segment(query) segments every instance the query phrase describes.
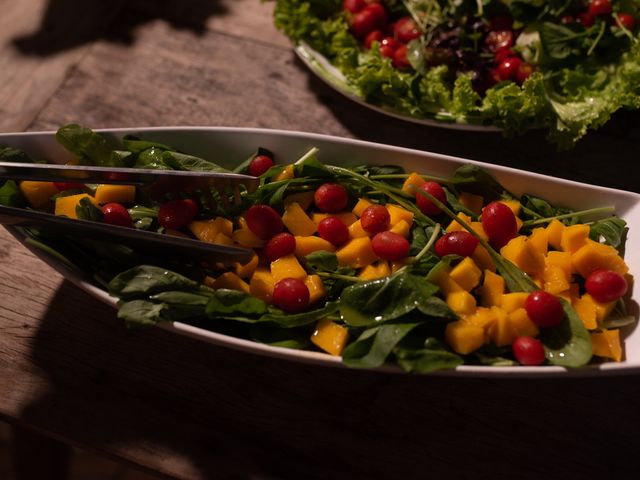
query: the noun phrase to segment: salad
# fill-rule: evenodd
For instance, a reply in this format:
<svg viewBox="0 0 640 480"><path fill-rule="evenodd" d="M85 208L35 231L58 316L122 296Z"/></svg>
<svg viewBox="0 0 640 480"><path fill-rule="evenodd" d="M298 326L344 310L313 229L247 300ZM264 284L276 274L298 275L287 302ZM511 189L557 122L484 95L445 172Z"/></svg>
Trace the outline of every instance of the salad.
<svg viewBox="0 0 640 480"><path fill-rule="evenodd" d="M640 107L640 47L637 24L640 19L640 4L633 0L284 0L275 0L275 25L290 38L304 55L319 64L325 58L342 73L340 89L355 95L369 103L403 115L446 122L499 127L507 134L517 134L530 129L547 129L549 140L566 149L591 130L601 127L617 109L635 109Z"/></svg>
<svg viewBox="0 0 640 480"><path fill-rule="evenodd" d="M622 361L624 347L620 329L637 321L625 311L632 278L623 256L627 226L609 206L574 212L531 195L514 196L485 171L471 164L458 168L449 179L418 172L406 172L398 166L360 165L348 168L319 162L317 147L297 159L279 159L276 153L259 147L234 170L261 178L256 192L241 191L239 202L231 201L237 194L198 190L165 192L160 198L150 198L134 186L16 181L9 180L0 185L0 204L36 209L70 217L253 249L250 261L228 265L155 257L122 245L28 229L28 242L47 251L72 268L91 275L94 281L120 300L118 315L131 328L176 321L274 346L321 351L341 358L347 366L369 368L393 363L410 372L426 372L466 365L555 365L577 367L604 361ZM115 149L99 134L76 124L60 128L57 137L79 163L103 166L225 171L222 167L206 159L179 152L167 145L129 136ZM26 152L9 147L0 149L1 161L33 161Z"/></svg>

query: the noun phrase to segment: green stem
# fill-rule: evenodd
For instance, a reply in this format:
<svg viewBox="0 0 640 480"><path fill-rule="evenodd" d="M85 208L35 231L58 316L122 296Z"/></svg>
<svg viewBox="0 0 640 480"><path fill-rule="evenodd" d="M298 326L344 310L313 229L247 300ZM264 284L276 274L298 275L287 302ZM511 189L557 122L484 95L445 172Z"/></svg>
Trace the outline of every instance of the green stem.
<svg viewBox="0 0 640 480"><path fill-rule="evenodd" d="M559 220L568 218L579 217L596 214L606 214L615 212L615 207L609 206L607 207L602 207L596 208L575 212L559 215L553 217L534 219L536 220L530 220L523 222L523 226L530 226L542 224L549 223L555 219Z"/></svg>
<svg viewBox="0 0 640 480"><path fill-rule="evenodd" d="M403 271L410 265L418 261L428 252L429 252L433 245L436 241L438 237L441 230L441 224L436 224L433 232L427 243L416 256L412 258L408 264L403 266L393 274L396 275Z"/></svg>
<svg viewBox="0 0 640 480"><path fill-rule="evenodd" d="M587 52L587 56L591 56L591 55L600 41L603 36L605 32L606 26L605 21L601 22L600 31L599 31L597 36Z"/></svg>
<svg viewBox="0 0 640 480"><path fill-rule="evenodd" d="M368 178L375 180L383 180L387 179L391 180L396 179L407 179L411 174L381 174L379 175L372 175ZM424 175L421 174L420 177L426 180L438 182L438 183L451 184L451 180L443 177Z"/></svg>
<svg viewBox="0 0 640 480"><path fill-rule="evenodd" d="M338 280L343 280L355 283L362 282L363 280L357 277L326 272L316 272L317 276L328 278L332 278Z"/></svg>

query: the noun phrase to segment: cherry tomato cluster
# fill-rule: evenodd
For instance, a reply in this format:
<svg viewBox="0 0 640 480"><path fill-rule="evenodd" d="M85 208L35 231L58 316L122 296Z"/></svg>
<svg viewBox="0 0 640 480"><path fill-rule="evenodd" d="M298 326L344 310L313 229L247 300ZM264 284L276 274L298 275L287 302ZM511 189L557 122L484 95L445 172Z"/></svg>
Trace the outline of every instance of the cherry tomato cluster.
<svg viewBox="0 0 640 480"><path fill-rule="evenodd" d="M410 64L407 58L407 44L412 40L420 37L422 33L415 21L411 17L405 16L392 22L384 5L378 0L343 0L343 10L347 11L351 31L356 38L363 42L365 48L370 49L377 41L380 54L385 57L390 58L395 68L402 69L408 68Z"/></svg>
<svg viewBox="0 0 640 480"><path fill-rule="evenodd" d="M621 25L626 29L632 31L635 27L636 22L634 17L631 13L623 12L617 12L614 17L612 2L611 0L590 0L586 7L561 17L560 22L563 24L571 24L576 23L580 24L586 28L593 26L597 18L601 18L607 20L613 26L617 27Z"/></svg>
<svg viewBox="0 0 640 480"><path fill-rule="evenodd" d="M529 63L522 60L512 48L517 37L517 33L513 28L513 21L509 16L504 15L493 17L489 23L489 30L484 40L485 46L494 56L493 63L493 67L490 73L491 78L494 83L509 80L513 81L520 85L535 71L534 66Z"/></svg>

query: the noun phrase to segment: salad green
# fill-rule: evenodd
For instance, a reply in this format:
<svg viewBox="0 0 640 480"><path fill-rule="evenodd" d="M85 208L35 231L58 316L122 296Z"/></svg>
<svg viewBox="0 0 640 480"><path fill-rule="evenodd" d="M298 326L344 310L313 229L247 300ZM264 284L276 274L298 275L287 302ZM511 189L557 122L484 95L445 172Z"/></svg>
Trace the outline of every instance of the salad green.
<svg viewBox="0 0 640 480"><path fill-rule="evenodd" d="M234 267L153 257L125 246L70 236L62 237L34 229L25 230L32 245L42 248L65 263L91 275L94 282L119 299L118 317L132 328L177 321L279 347L326 351L339 356L348 367L371 368L393 362L409 372L426 372L465 364L488 365L528 364L511 346L517 338L531 337L543 347L547 364L574 367L586 366L595 356L620 360L619 352L603 350L603 341L618 337L619 329L636 321L626 311L622 292L604 301L594 300L587 285L590 271L607 265L620 279L628 270L622 258L627 229L625 221L613 215L611 207L578 211L559 208L532 194L516 198L488 173L474 165L463 165L450 178L424 177L396 166L360 165L348 168L321 163L314 147L292 164L273 164L260 175L261 187L255 192L242 191L240 205L218 198L212 207L210 191L168 192L165 199L149 199L137 195L119 205L130 218L128 227L194 237L204 241L230 242L256 250L252 262ZM222 168L208 160L175 151L173 147L126 136L120 149L111 147L99 134L76 124L60 128L58 138L80 162L105 165L117 159L118 165L199 170ZM112 200L95 203L101 186L7 181L0 186L0 204L49 210L86 220L110 223ZM539 291L555 291L564 316L558 324L539 328L529 319L525 299ZM521 224L504 246L497 245L485 213L497 204L520 212L508 214ZM279 300L278 286L296 278L308 293L301 307ZM332 244L321 224L338 219L348 225L348 242ZM320 205L336 199L317 197L326 185L338 186L345 202L331 211L318 211ZM389 213L386 226L374 234L365 220L377 208ZM442 240L453 235L471 244L472 254L442 246ZM275 154L259 147L237 170L246 173L257 158ZM166 215L185 216L189 211L166 209L177 204L196 208L180 226ZM34 206L34 193L55 186L56 192L44 203ZM564 280L560 265L567 261L576 263ZM280 227L264 238L257 234L281 221ZM283 239L294 240L294 250L282 251ZM430 200L430 211L419 208L420 196ZM430 183L442 184L442 195L424 186ZM59 210L59 206L73 201L76 210ZM30 159L24 152L10 152L22 161ZM259 207L261 214L252 218L252 209ZM377 241L391 232L390 241ZM490 283L503 282L498 291ZM596 307L606 312L596 318ZM284 297L291 297L293 290L285 290Z"/></svg>
<svg viewBox="0 0 640 480"><path fill-rule="evenodd" d="M447 122L499 127L508 135L518 134L530 129L546 129L549 139L561 148L569 148L590 130L600 128L618 109L636 109L640 107L640 44L636 19L640 19L640 4L632 0L466 0L460 1L444 0L275 0L274 24L296 44L298 49L311 59L319 53L341 72L346 80L342 88L372 104L404 115ZM384 6L377 24L363 13L375 2ZM407 34L407 25L412 25L415 33Z"/></svg>

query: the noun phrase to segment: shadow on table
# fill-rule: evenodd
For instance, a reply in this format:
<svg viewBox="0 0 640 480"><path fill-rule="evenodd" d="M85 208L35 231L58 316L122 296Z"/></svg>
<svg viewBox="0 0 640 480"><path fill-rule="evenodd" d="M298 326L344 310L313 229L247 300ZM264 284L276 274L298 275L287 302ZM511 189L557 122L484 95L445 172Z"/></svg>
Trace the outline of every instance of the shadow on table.
<svg viewBox="0 0 640 480"><path fill-rule="evenodd" d="M626 471L626 459L633 458L640 444L636 426L640 423L640 384L635 377L565 379L559 380L525 379L454 378L388 374L308 365L263 357L218 347L156 328L128 332L116 318L113 310L66 282L60 287L32 341L32 359L49 386L42 396L23 408L22 421L91 449L107 452L183 478L295 479L306 478L358 479L419 478L610 478Z"/></svg>
<svg viewBox="0 0 640 480"><path fill-rule="evenodd" d="M217 0L113 0L108 1L96 0L50 0L38 31L31 34L14 39L14 45L22 53L34 55L49 55L101 39L128 44L134 43L135 29L141 25L159 19L165 21L174 28L190 30L200 35L206 31L206 23L211 16L225 14L226 8Z"/></svg>
<svg viewBox="0 0 640 480"><path fill-rule="evenodd" d="M369 109L349 100L325 84L309 71L309 87L343 125L356 137L361 139L463 157L593 184L633 191L640 192L640 167L638 163L638 146L640 142L640 112L621 111L616 113L611 120L600 129L589 133L572 150L560 151L546 140L545 133L541 131L529 132L518 137L506 138L495 132L473 132L425 126L397 119ZM304 64L296 58L297 67L307 70Z"/></svg>

